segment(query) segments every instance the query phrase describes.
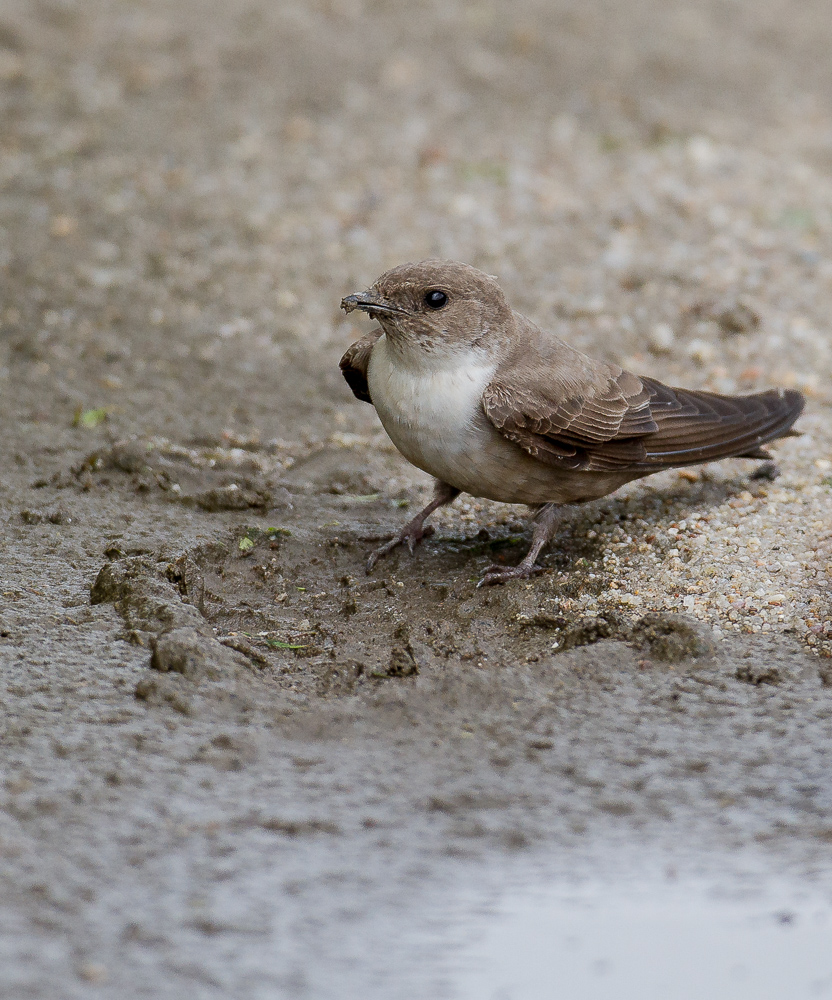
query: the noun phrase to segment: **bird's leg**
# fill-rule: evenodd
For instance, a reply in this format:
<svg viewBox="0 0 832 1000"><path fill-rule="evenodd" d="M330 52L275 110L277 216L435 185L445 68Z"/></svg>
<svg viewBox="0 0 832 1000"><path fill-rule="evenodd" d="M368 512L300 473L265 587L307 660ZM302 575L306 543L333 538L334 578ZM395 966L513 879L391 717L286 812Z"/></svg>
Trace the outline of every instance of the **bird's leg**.
<svg viewBox="0 0 832 1000"><path fill-rule="evenodd" d="M399 544L406 543L412 556L416 546L423 538L432 535L434 530L433 526L423 527L425 520L436 510L440 507L450 503L459 495L461 491L437 479L435 486L433 499L389 542L375 550L369 557L365 572L370 573L379 559L393 551Z"/></svg>
<svg viewBox="0 0 832 1000"><path fill-rule="evenodd" d="M495 565L490 566L478 584L478 588L484 586L504 583L512 579L524 579L543 571L542 567L536 566L536 561L541 551L550 539L558 518L558 505L551 503L542 506L535 516L534 522L532 543L526 557L515 567L503 567Z"/></svg>

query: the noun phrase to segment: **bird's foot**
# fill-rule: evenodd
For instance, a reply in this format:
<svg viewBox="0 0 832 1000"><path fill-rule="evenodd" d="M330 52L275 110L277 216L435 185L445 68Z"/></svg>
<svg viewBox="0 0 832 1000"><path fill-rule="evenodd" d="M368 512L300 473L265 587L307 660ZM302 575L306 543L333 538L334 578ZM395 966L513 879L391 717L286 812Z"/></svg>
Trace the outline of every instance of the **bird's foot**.
<svg viewBox="0 0 832 1000"><path fill-rule="evenodd" d="M515 579L527 579L542 572L544 568L532 562L524 560L519 565L512 567L507 567L495 565L490 566L477 584L478 589L486 586L502 584Z"/></svg>
<svg viewBox="0 0 832 1000"><path fill-rule="evenodd" d="M406 526L398 535L372 552L367 562L366 569L367 574L371 573L378 560L387 555L400 545L406 544L411 555L413 555L416 547L423 539L432 535L435 530L434 525L426 525L413 521Z"/></svg>

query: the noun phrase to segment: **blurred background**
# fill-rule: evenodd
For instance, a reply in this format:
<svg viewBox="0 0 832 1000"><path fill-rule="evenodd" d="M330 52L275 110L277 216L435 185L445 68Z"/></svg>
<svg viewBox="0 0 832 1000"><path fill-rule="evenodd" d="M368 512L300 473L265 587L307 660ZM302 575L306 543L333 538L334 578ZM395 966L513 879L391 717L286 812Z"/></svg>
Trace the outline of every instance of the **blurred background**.
<svg viewBox="0 0 832 1000"><path fill-rule="evenodd" d="M210 391L278 361L269 374L301 407L321 378L334 393L339 380L330 361L351 334L335 312L342 293L366 286L389 265L433 255L460 258L500 275L514 306L551 325L566 317L573 341L625 357L643 350L657 322L676 328L692 306L744 293L756 294L776 327L792 320L796 301L808 326L818 289L803 287L825 261L816 259L829 234L827 177L832 166L830 26L824 3L746 2L511 3L325 3L4 1L1 26L3 350L37 354L54 403L109 407L150 426L188 419L165 405L193 374L205 389L191 419L271 421L273 396L235 405ZM322 348L327 354L307 379L279 381L284 363ZM707 360L713 325L693 334ZM787 267L772 274L771 262L781 250ZM617 325L614 348L606 326Z"/></svg>

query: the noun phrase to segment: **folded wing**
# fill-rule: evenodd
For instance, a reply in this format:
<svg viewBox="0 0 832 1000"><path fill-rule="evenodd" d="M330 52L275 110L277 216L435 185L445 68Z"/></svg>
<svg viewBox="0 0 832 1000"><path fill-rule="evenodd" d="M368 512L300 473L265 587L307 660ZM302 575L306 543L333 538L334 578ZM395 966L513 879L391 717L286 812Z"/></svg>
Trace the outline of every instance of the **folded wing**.
<svg viewBox="0 0 832 1000"><path fill-rule="evenodd" d="M383 333L381 327L376 327L363 337L350 346L341 359L340 368L353 393L359 400L372 403L367 380L367 372L373 347Z"/></svg>
<svg viewBox="0 0 832 1000"><path fill-rule="evenodd" d="M598 472L625 470L646 474L665 468L695 464L732 456L766 458L762 444L787 434L803 409L804 401L799 392L778 389L745 396L732 396L669 387L651 378L637 376L605 365L601 370L587 370L580 379L559 377L556 370L548 380L544 372L530 380L527 369L522 379L513 378L511 369L498 374L483 393L483 408L490 422L506 437L539 460L565 469Z"/></svg>

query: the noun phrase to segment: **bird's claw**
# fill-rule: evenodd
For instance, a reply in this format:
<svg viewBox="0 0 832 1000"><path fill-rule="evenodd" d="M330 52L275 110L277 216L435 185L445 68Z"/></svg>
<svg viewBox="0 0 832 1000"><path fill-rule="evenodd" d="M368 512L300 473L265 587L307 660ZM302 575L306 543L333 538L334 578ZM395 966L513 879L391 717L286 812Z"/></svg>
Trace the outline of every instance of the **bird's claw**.
<svg viewBox="0 0 832 1000"><path fill-rule="evenodd" d="M423 539L432 535L435 530L433 525L422 526L408 525L396 536L388 542L373 551L367 562L366 573L370 574L378 561L402 544L406 544L411 556L415 554L416 547Z"/></svg>
<svg viewBox="0 0 832 1000"><path fill-rule="evenodd" d="M534 564L528 565L521 562L518 566L508 567L493 565L489 566L477 585L477 589L487 586L502 584L514 579L526 579L543 572L544 568Z"/></svg>

